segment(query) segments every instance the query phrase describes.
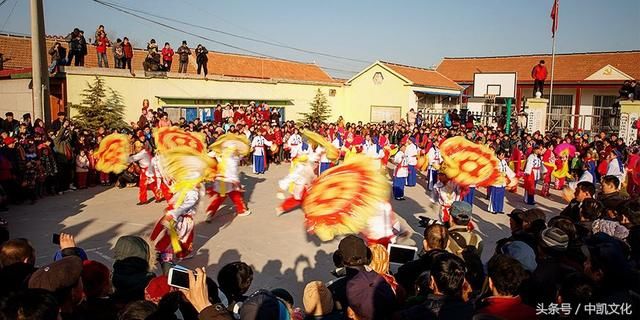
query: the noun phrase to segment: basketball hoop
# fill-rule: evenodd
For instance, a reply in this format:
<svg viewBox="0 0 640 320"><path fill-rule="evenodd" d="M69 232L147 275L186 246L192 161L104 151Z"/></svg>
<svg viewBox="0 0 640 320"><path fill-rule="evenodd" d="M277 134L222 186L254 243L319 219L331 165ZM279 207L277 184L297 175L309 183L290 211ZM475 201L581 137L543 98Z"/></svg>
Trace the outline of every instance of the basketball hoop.
<svg viewBox="0 0 640 320"><path fill-rule="evenodd" d="M496 97L496 94L485 94L484 96L485 100L491 101L495 101Z"/></svg>

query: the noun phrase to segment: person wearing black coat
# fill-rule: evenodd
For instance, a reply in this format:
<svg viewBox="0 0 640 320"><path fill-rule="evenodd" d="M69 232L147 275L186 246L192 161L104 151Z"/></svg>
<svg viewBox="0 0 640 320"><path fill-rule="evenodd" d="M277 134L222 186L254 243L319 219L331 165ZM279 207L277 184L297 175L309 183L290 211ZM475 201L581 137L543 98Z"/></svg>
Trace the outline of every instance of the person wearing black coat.
<svg viewBox="0 0 640 320"><path fill-rule="evenodd" d="M207 76L208 72L207 63L208 65L208 51L203 45L199 44L198 45L195 51L196 55L197 69L197 74L201 74L201 70L203 69L205 78Z"/></svg>

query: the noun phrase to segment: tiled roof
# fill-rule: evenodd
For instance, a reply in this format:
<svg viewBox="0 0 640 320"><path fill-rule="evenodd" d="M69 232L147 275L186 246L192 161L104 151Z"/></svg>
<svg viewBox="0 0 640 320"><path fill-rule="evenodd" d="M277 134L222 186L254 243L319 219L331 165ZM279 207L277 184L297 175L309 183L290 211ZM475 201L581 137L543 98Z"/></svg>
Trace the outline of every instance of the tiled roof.
<svg viewBox="0 0 640 320"><path fill-rule="evenodd" d="M442 74L435 70L397 64L381 61L382 64L411 81L416 85L421 86L440 88L454 90L461 90L461 87L456 83Z"/></svg>
<svg viewBox="0 0 640 320"><path fill-rule="evenodd" d="M445 56L436 70L457 82L472 82L474 73L483 72L518 72L518 82L526 82L531 81L531 69L541 60L545 60L549 73L551 69L551 55L522 55L518 56L450 58ZM554 81L576 82L582 81L605 66L610 65L625 73L635 79L640 79L640 51L624 51L620 52L602 52L588 53L556 54L555 60Z"/></svg>
<svg viewBox="0 0 640 320"><path fill-rule="evenodd" d="M223 76L262 79L290 80L316 82L337 82L318 66L314 64L260 57L209 51L209 61L208 66L209 74ZM31 44L30 37L10 35L0 35L0 52L4 54L5 59L10 58L3 66L8 69L15 68L31 67ZM146 50L135 49L132 64L133 70L143 70L142 64L146 55ZM94 45L88 45L88 53L85 57L85 67L97 67L97 57ZM57 41L61 42L64 47L69 47L61 36L48 36L46 40L47 51ZM187 73L196 73L196 66L193 48ZM178 72L177 56L174 56L174 62L171 68L172 72ZM108 56L110 67L114 67L113 55L108 50Z"/></svg>

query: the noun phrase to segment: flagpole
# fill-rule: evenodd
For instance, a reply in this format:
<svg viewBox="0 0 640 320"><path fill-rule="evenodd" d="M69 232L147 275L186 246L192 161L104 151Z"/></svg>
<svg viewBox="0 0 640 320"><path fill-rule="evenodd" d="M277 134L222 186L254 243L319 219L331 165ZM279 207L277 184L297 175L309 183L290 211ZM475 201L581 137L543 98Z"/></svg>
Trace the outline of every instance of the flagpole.
<svg viewBox="0 0 640 320"><path fill-rule="evenodd" d="M552 106L552 99L553 89L554 79L555 59L556 41L555 34L552 38L552 52L551 71L550 87L549 94L550 106Z"/></svg>
<svg viewBox="0 0 640 320"><path fill-rule="evenodd" d="M552 52L551 71L551 75L549 95L549 106L552 107L553 105L553 86L554 80L555 58L556 42L557 24L558 14L559 0L554 0L554 7L555 13L552 37Z"/></svg>

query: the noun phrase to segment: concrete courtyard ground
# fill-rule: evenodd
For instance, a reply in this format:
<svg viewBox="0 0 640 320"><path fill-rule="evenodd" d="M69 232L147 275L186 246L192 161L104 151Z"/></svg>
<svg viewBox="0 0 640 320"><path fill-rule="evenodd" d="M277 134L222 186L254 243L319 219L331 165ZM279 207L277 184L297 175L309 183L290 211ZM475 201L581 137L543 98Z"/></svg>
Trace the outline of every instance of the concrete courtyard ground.
<svg viewBox="0 0 640 320"><path fill-rule="evenodd" d="M338 241L324 243L306 233L303 226L303 215L300 209L279 217L275 216L275 209L280 200L276 199L277 181L287 173L288 165L272 166L265 176L252 174L249 167L242 167L241 179L247 190L245 198L253 214L247 217L235 217L233 205L228 199L210 225L204 222L204 211L199 212L196 218L195 257L181 264L190 267L206 266L209 274L214 276L225 263L241 260L254 267L254 280L251 290L262 288L272 289L280 287L288 289L296 299L300 299L305 283L314 280L326 281L331 279L330 272L333 268L331 255L336 250ZM66 232L74 235L80 247L84 248L91 259L98 260L110 266L113 262L110 251L119 236L126 235L148 236L154 224L163 212L164 204L153 203L143 206L137 206L137 188L118 189L114 188L96 187L41 199L34 205L12 206L5 216L8 220L11 236L28 238L36 247L37 265L43 265L50 262L57 248L51 242L52 233ZM437 218L437 207L432 204L425 191L423 178L419 178L419 186L406 189L406 201L392 201L393 207L401 219L402 224L412 232L410 237L403 240L403 244L421 244L423 229L418 226L418 215ZM507 215L493 215L486 212L488 202L485 198L486 189L482 188L476 191L473 220L485 242L482 257L485 263L494 252L495 241L509 235L509 221ZM558 193L554 191L549 198L536 197L538 207L551 216L556 214L566 205ZM517 194L507 193L505 212L509 212L514 208L530 208L522 202L522 187ZM202 205L208 205L210 199L206 196Z"/></svg>

